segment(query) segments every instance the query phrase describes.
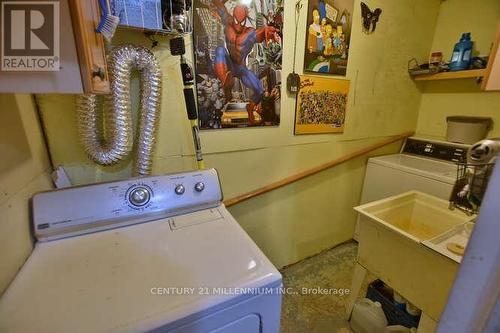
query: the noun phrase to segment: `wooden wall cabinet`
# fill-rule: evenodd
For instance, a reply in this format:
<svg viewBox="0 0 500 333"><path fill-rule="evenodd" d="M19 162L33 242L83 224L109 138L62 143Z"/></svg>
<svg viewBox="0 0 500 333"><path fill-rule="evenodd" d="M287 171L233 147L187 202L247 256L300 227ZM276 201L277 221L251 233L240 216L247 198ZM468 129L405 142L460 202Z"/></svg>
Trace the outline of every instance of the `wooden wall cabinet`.
<svg viewBox="0 0 500 333"><path fill-rule="evenodd" d="M488 64L481 88L486 91L500 91L500 22L499 22L496 35L495 41L492 48L489 59Z"/></svg>
<svg viewBox="0 0 500 333"><path fill-rule="evenodd" d="M104 42L101 34L95 31L101 16L97 0L59 0L60 32L60 70L51 72L40 72L26 71L22 72L0 71L0 93L69 93L74 94L91 93L100 94L109 93L109 80L107 69Z"/></svg>

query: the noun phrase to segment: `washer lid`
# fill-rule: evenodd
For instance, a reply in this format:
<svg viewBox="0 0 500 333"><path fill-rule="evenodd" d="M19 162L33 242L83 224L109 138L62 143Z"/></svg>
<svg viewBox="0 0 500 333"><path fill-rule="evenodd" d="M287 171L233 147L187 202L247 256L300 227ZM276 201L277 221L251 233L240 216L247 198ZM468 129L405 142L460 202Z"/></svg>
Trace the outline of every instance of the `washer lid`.
<svg viewBox="0 0 500 333"><path fill-rule="evenodd" d="M428 158L424 158L405 154L394 154L392 155L388 155L370 158L368 163L373 163L407 172L420 176L451 184L455 184L457 170L457 166L454 164L446 162L442 162Z"/></svg>
<svg viewBox="0 0 500 333"><path fill-rule="evenodd" d="M134 332L151 330L189 315L241 297L242 288L263 287L281 280L280 274L230 215L223 206L215 208L171 218L49 242L37 244L34 251L16 278L0 300L0 331L19 332Z"/></svg>

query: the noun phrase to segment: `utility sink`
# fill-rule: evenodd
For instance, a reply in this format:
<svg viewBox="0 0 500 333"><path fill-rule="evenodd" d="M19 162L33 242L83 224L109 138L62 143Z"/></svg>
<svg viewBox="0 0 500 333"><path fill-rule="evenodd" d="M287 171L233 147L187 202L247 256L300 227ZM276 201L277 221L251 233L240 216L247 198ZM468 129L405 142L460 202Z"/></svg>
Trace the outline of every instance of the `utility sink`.
<svg viewBox="0 0 500 333"><path fill-rule="evenodd" d="M411 191L405 193L355 207L359 215L358 242L359 243L357 265L370 272L392 287L435 321L439 320L460 262L455 254L455 258L447 252L449 243L453 242L464 248L466 243L458 239L457 235L472 218L459 210L450 211L448 201L417 191Z"/></svg>
<svg viewBox="0 0 500 333"><path fill-rule="evenodd" d="M419 242L434 238L451 230L469 221L471 217L458 210L452 211L448 209L449 203L439 198L416 191L411 191L402 194L356 207L354 209L361 214L371 219L373 222L378 223L414 241Z"/></svg>

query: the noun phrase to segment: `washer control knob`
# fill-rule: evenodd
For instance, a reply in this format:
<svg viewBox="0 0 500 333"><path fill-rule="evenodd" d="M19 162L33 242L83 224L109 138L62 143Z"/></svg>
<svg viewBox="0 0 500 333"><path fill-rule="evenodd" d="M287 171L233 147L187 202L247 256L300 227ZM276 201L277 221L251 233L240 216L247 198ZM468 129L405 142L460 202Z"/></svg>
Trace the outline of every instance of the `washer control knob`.
<svg viewBox="0 0 500 333"><path fill-rule="evenodd" d="M147 204L150 200L151 195L149 190L147 188L143 187L137 187L132 190L129 195L129 201L135 206L143 206Z"/></svg>
<svg viewBox="0 0 500 333"><path fill-rule="evenodd" d="M185 187L181 184L180 184L175 187L175 192L177 195L181 195L184 194L185 190Z"/></svg>
<svg viewBox="0 0 500 333"><path fill-rule="evenodd" d="M194 187L195 191L198 192L202 192L204 190L205 186L206 185L202 182L197 182Z"/></svg>

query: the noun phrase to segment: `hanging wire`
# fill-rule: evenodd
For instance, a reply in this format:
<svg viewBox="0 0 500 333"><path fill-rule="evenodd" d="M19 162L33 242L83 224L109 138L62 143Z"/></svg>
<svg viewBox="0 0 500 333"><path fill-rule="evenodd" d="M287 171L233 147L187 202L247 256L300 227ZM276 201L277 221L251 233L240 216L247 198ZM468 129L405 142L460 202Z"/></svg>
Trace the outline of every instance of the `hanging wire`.
<svg viewBox="0 0 500 333"><path fill-rule="evenodd" d="M295 5L295 33L294 48L293 67L293 71L295 74L296 58L297 40L298 28L298 24L300 17L300 12L303 6L302 1L303 0L298 0Z"/></svg>

